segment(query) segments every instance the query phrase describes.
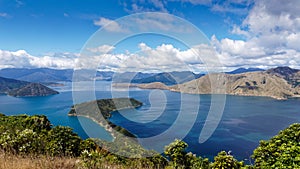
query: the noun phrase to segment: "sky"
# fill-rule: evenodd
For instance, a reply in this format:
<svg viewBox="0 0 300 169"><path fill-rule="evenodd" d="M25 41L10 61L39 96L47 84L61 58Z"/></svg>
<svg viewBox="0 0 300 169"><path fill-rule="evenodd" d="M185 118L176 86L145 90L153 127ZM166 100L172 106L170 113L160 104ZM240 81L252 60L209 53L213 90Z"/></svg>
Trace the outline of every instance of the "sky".
<svg viewBox="0 0 300 169"><path fill-rule="evenodd" d="M110 70L117 71L121 69L132 71L142 71L147 72L181 70L188 69L199 73L208 66L221 66L225 71L243 67L254 67L266 69L278 66L288 66L300 69L300 0L294 0L173 0L89 0L0 0L0 68L36 68L45 67L59 69L79 67L83 68L96 67L101 70ZM89 51L89 61L84 61L80 58L85 51ZM159 12L156 16L145 12ZM144 33L153 31L161 34ZM218 60L218 65L210 60ZM192 32L197 28L200 32ZM143 34L133 34L141 31Z"/></svg>

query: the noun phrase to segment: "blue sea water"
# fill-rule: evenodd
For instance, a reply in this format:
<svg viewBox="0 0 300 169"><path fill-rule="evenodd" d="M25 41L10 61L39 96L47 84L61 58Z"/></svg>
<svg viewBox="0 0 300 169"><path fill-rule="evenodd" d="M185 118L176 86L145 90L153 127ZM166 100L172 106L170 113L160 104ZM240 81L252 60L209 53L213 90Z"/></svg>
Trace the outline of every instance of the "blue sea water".
<svg viewBox="0 0 300 169"><path fill-rule="evenodd" d="M199 143L199 135L206 119L211 103L211 95L193 95L177 93L168 91L132 89L128 92L121 89L111 93L110 82L104 82L100 81L96 83L95 99L110 98L113 96L128 96L134 98L143 102L143 106L135 110L128 110L120 111L120 113L114 112L110 120L115 123L127 129L134 134L139 137L141 142L145 147L162 151L163 147L178 136L184 135L184 139L189 145L188 150L199 155L212 159L220 150L230 151L234 156L240 160L247 160L262 139L268 139L275 135L281 130L293 123L300 122L300 99L276 100L271 98L263 97L227 96L226 103L222 118L217 128L211 137L205 143ZM70 108L73 104L71 86L68 82L64 87L55 88L60 91L60 94L46 97L21 98L17 98L4 95L0 95L0 111L6 115L25 114L42 114L47 115L50 121L55 125L71 126L82 138L95 137L107 140L112 140L112 136L100 126L91 120L83 117L68 117L67 114ZM174 132L165 134L165 139L150 143L145 141L143 143L143 138L153 137L163 133L173 126L176 120L181 112L185 118L178 125L179 129ZM86 101L91 100L90 92L85 92L91 88L88 87L76 94L80 101ZM185 132L191 125L191 128L186 135ZM199 108L194 106L199 104Z"/></svg>

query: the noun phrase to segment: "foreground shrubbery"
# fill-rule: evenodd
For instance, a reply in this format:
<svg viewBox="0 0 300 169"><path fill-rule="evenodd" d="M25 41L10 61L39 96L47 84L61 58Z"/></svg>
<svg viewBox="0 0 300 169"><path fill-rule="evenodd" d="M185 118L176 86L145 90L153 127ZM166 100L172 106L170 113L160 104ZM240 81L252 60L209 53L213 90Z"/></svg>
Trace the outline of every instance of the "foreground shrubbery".
<svg viewBox="0 0 300 169"><path fill-rule="evenodd" d="M259 146L258 148L254 150L254 153L252 157L255 159L255 165L259 168L294 168L292 169L300 168L300 124L294 124L282 131L277 135L272 138L268 141L261 141Z"/></svg>
<svg viewBox="0 0 300 169"><path fill-rule="evenodd" d="M187 144L181 140L177 140L165 147L164 156L156 153L156 152L143 149L139 144L122 139L115 139L113 144L105 141L89 139L83 140L68 127L64 127L60 126L52 127L49 120L44 116L39 115L33 116L22 115L16 116L7 116L0 114L0 150L7 154L26 159L53 159L60 157L61 161L64 159L71 159L71 163L68 167L73 166L73 168L161 168L194 169L215 169L228 168L232 169L249 168L300 168L300 124L294 124L279 133L279 134L268 141L261 141L259 147L254 151L253 158L255 162L254 166L247 166L241 161L236 160L233 156L223 151L214 158L214 162L210 162L207 158L204 159L193 154L186 152ZM116 155L110 152L114 152L120 155ZM17 163L25 160L20 159ZM124 156L131 157L126 159Z"/></svg>

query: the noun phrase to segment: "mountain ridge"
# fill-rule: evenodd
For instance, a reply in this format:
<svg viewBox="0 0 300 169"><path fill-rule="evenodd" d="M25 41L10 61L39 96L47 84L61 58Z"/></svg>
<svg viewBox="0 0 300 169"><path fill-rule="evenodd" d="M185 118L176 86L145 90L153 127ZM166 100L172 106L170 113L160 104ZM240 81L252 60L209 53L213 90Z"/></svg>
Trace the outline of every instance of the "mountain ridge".
<svg viewBox="0 0 300 169"><path fill-rule="evenodd" d="M178 92L193 94L227 94L231 95L254 96L262 96L271 97L277 99L287 99L293 97L300 97L300 70L283 67L278 67L278 68L260 71L236 74L232 74L216 73L203 76L185 83L171 86L165 86L156 83L155 85L150 83L146 85L137 85L137 87L143 88L156 89L163 89ZM211 80L218 80L216 88L223 89L225 90L221 93L220 90L212 91L211 84ZM282 74L278 74L279 71Z"/></svg>

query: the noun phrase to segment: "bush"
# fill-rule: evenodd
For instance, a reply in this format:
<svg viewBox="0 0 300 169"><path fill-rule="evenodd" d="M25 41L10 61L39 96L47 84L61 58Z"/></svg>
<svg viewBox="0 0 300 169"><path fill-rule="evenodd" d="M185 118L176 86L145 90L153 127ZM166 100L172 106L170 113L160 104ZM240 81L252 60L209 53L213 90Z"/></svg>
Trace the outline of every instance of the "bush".
<svg viewBox="0 0 300 169"><path fill-rule="evenodd" d="M300 124L292 124L291 126L285 129L275 136L268 141L261 141L259 146L254 150L254 153L252 157L255 159L255 167L260 168L300 168Z"/></svg>
<svg viewBox="0 0 300 169"><path fill-rule="evenodd" d="M243 165L244 167L244 163L242 162L238 162L232 155L228 154L224 151L221 151L218 155L214 157L214 161L211 166L212 168L213 169L223 169L221 168L228 169L240 169Z"/></svg>
<svg viewBox="0 0 300 169"><path fill-rule="evenodd" d="M47 143L45 148L47 153L48 154L52 156L79 156L81 152L80 151L80 146L81 140L79 136L77 134L73 133L72 129L68 127L58 126L50 130L48 133Z"/></svg>
<svg viewBox="0 0 300 169"><path fill-rule="evenodd" d="M207 159L203 159L200 157L195 157L197 156L191 153L188 153L184 150L189 146L183 141L175 139L176 140L167 146L166 145L164 153L170 160L170 165L175 168L195 169L205 169L209 167L209 160Z"/></svg>

